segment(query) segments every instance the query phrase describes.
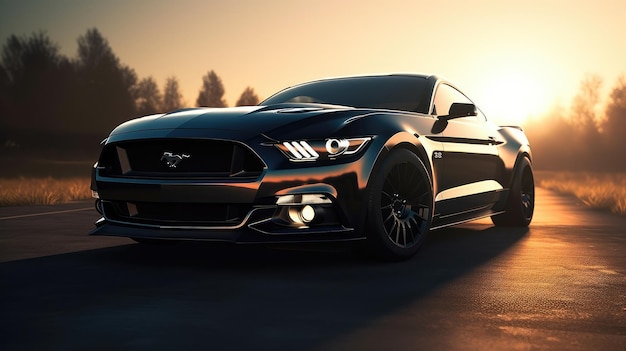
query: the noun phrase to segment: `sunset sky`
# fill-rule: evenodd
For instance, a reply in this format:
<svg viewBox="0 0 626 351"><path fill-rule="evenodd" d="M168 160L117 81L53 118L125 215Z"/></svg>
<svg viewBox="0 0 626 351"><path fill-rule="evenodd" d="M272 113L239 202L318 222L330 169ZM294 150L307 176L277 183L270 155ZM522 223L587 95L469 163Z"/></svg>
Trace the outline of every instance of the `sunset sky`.
<svg viewBox="0 0 626 351"><path fill-rule="evenodd" d="M0 0L0 39L3 45L10 34L28 35L40 29L45 30L67 56L75 57L77 48L76 39L95 26L107 39L121 62L135 69L139 78L154 76L162 90L166 77L173 75L178 78L187 104L194 106L203 75L212 69L223 79L228 104L233 105L246 86L252 86L262 99L283 88L301 82L318 78L359 74L402 72L434 73L447 77L470 95L488 116L500 123L518 123L528 116L540 115L556 104L568 106L585 74L597 74L604 78L604 88L607 93L620 74L626 74L626 0L567 1L547 0L504 1L496 0L464 1L385 1L275 0L265 1L243 0L218 1L110 0L105 1L79 0Z"/></svg>

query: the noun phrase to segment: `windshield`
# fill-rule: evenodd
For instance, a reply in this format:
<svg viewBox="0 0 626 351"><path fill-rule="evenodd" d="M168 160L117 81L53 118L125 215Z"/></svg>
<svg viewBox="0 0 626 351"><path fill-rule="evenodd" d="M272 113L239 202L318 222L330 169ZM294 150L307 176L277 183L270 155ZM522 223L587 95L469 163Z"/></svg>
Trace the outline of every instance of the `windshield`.
<svg viewBox="0 0 626 351"><path fill-rule="evenodd" d="M325 80L307 83L284 90L263 101L260 105L268 105L282 103L315 103L341 105L362 108L391 109L424 113L429 108L422 106L429 103L424 96L428 82L426 78L417 76L376 76L374 77L359 77Z"/></svg>

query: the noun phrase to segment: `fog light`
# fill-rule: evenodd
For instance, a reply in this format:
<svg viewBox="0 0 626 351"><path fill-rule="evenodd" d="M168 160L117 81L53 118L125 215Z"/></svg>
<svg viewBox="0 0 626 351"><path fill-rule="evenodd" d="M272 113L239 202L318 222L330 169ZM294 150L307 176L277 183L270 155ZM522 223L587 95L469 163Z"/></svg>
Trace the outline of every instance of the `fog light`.
<svg viewBox="0 0 626 351"><path fill-rule="evenodd" d="M288 215L291 222L296 224L303 225L309 224L315 220L317 216L316 209L310 205L306 205L302 207L290 206L288 209Z"/></svg>
<svg viewBox="0 0 626 351"><path fill-rule="evenodd" d="M305 205L300 211L300 217L304 223L308 223L312 222L315 218L315 211L313 207L309 205Z"/></svg>
<svg viewBox="0 0 626 351"><path fill-rule="evenodd" d="M290 207L289 206L288 211L289 220L294 223L299 224L303 224L303 222L300 217L299 213L300 213L299 209L295 207Z"/></svg>

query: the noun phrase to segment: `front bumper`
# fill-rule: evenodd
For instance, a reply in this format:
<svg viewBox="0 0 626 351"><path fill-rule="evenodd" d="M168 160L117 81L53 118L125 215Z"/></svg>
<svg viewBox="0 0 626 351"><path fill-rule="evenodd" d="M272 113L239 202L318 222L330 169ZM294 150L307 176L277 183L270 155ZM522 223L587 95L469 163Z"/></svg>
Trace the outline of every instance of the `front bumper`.
<svg viewBox="0 0 626 351"><path fill-rule="evenodd" d="M96 222L96 228L89 234L144 238L187 240L211 240L244 243L310 242L355 240L365 238L357 228L362 209L358 181L352 164L344 164L315 168L315 173L289 170L290 178L285 177L286 171L266 172L259 180L247 182L207 182L175 180L125 179L100 176L94 167L94 182L98 197L97 208L103 217ZM307 205L315 217L308 223L293 221L292 213L301 210ZM224 219L212 212L223 212L225 207L238 209L239 214L232 215L238 211L226 210L232 217ZM184 220L171 215L170 211L180 213ZM307 199L320 199L326 200L308 203ZM160 213L152 207L165 207ZM186 212L200 212L195 215Z"/></svg>
<svg viewBox="0 0 626 351"><path fill-rule="evenodd" d="M235 228L188 228L172 226L154 226L136 225L109 221L102 217L96 223L96 228L88 234L93 235L98 235L173 240L187 240L220 241L239 243L281 243L346 241L364 239L351 228L346 228L341 226L308 228L301 228L296 231L278 227L265 219L272 214L265 209L255 213L250 219L259 221ZM273 228L275 232L271 234L263 229Z"/></svg>

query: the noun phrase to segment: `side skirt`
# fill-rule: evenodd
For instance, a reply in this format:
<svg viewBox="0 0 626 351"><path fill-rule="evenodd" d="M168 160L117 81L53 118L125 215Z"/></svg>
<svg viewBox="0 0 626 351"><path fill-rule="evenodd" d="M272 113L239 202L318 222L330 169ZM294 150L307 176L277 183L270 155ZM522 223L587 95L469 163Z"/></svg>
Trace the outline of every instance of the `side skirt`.
<svg viewBox="0 0 626 351"><path fill-rule="evenodd" d="M508 195L508 189L493 192L489 192L440 201L435 204L436 213L433 219L433 223L430 229L436 229L455 225L499 214L504 212L501 204L506 202Z"/></svg>
<svg viewBox="0 0 626 351"><path fill-rule="evenodd" d="M431 230L434 230L452 226L465 223L499 214L504 213L504 211L494 211L490 209L486 210L472 211L462 215L452 216L447 217L443 220L439 219L433 221L433 225L431 226Z"/></svg>

